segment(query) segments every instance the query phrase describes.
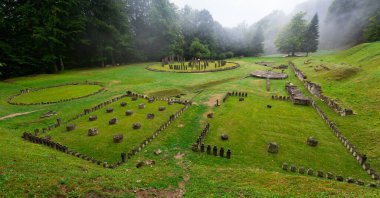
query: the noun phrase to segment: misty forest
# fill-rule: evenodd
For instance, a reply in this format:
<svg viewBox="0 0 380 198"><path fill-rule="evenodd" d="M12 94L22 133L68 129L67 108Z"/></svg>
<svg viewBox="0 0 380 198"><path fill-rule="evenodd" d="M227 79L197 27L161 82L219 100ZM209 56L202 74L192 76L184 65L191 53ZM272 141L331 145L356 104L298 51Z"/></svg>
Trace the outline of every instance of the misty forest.
<svg viewBox="0 0 380 198"><path fill-rule="evenodd" d="M242 21L230 27L215 18L212 13L222 8L226 1L207 6L210 0L204 0L204 5L189 1L173 0L2 0L0 6L0 197L380 197L380 51L380 0L284 0L293 6L290 12L275 8L277 0L268 0L268 6L272 10L255 21ZM266 3L243 0L235 5L251 6L252 16ZM232 8L224 13L226 17L244 11Z"/></svg>

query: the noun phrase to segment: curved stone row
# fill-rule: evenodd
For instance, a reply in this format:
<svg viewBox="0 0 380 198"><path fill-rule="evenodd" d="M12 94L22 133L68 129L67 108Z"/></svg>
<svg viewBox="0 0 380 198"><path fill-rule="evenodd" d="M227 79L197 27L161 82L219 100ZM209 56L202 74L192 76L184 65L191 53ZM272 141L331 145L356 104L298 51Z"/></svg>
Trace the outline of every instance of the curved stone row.
<svg viewBox="0 0 380 198"><path fill-rule="evenodd" d="M352 155L362 167L371 177L372 179L377 180L380 185L380 176L370 165L367 161L367 156L359 152L347 138L343 135L334 122L333 123L318 105L317 105L315 101L311 101L312 106L331 129L336 137L340 140L343 145Z"/></svg>
<svg viewBox="0 0 380 198"><path fill-rule="evenodd" d="M20 90L20 93L19 93L8 98L7 102L12 105L19 105L23 106L34 105L40 105L53 104L70 101L92 96L101 92L105 90L105 86L102 83L98 82L92 82L86 81L83 83L69 83L51 86L38 88L32 89L28 89ZM59 87L71 85L82 85L80 84L90 85L94 85L101 86L102 88L96 92L93 93L88 95L72 98L57 101L49 102L30 103L26 103L12 102L12 101L14 98L27 93L41 90L50 88L54 88Z"/></svg>
<svg viewBox="0 0 380 198"><path fill-rule="evenodd" d="M334 179L339 182L343 182L344 181L344 177L340 175L335 175L331 172L327 172L326 175L323 171L317 170L319 171L315 171L311 168L307 168L307 170L305 167L301 166L297 168L295 165L291 164L290 167L287 163L283 163L282 165L282 169L285 171L290 171L292 172L302 174L300 175L316 176L320 178L325 178L330 180L334 180ZM351 177L347 177L345 181L348 183L356 184L362 186L364 186L364 181L359 179L357 180ZM368 187L377 187L377 184L375 183L370 183L369 182Z"/></svg>
<svg viewBox="0 0 380 198"><path fill-rule="evenodd" d="M72 150L69 150L67 146L63 146L58 143L51 143L54 145L60 145L57 147L58 146L51 147L66 153L102 166L105 168L109 168L113 169L121 165L133 156L139 152L149 143L154 139L163 131L177 118L185 112L192 104L192 102L187 100L183 101L178 99L175 100L167 98L154 98L153 102L154 101L167 101L172 104L174 103L186 105L174 114L170 116L169 120L163 124L150 136L146 139L138 146L137 146L127 153L121 153L121 161L115 164L109 164L108 162L104 161L97 160L93 158ZM88 109L84 109L83 113L81 113L70 119L66 123L71 122L93 112L101 109L106 106L119 100L126 97L133 97L146 99L149 101L150 98L148 96L127 91L127 93L123 95L113 98ZM34 143L42 144L50 146L51 145L45 142L52 142L52 141L42 138L36 136L40 133L40 129L35 129L35 135L25 132L23 136L24 139ZM42 131L44 133L60 126L62 123L61 119L57 119L57 123L53 125L49 125L47 128L43 128Z"/></svg>
<svg viewBox="0 0 380 198"><path fill-rule="evenodd" d="M354 115L352 109L347 109L343 107L335 101L332 99L324 95L321 86L308 80L307 81L307 76L300 70L296 67L294 63L290 61L289 63L296 75L304 84L304 85L309 92L313 95L319 98L326 103L329 107L342 116L350 115Z"/></svg>
<svg viewBox="0 0 380 198"><path fill-rule="evenodd" d="M169 71L154 69L150 67L153 65L149 65L144 68L150 71L157 72L163 72L180 73L200 73L217 72L231 70L236 69L240 67L240 64L234 62L230 62L228 63L232 63L236 64L235 66L231 67L217 69L213 70L203 71L180 71L182 70L178 71Z"/></svg>

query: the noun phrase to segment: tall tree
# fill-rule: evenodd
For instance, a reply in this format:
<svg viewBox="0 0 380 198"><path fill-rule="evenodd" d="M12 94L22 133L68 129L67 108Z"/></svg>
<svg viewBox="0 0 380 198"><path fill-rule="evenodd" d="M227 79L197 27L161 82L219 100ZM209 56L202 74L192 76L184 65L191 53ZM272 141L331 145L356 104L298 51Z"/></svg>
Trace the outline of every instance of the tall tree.
<svg viewBox="0 0 380 198"><path fill-rule="evenodd" d="M195 38L192 43L190 47L190 52L192 56L192 57L197 58L209 58L210 56L210 51L207 45L203 44L198 38Z"/></svg>
<svg viewBox="0 0 380 198"><path fill-rule="evenodd" d="M252 45L252 52L254 56L258 56L260 54L264 53L264 41L265 39L263 34L263 30L260 25L256 30L255 34L253 38Z"/></svg>
<svg viewBox="0 0 380 198"><path fill-rule="evenodd" d="M318 14L315 14L310 23L305 33L304 42L304 51L308 54L305 56L308 56L309 52L315 52L318 50L319 38L319 23Z"/></svg>
<svg viewBox="0 0 380 198"><path fill-rule="evenodd" d="M364 31L364 35L367 42L373 42L380 41L380 11L378 11L375 16L374 16L369 19L369 23L365 29Z"/></svg>
<svg viewBox="0 0 380 198"><path fill-rule="evenodd" d="M295 53L298 52L302 51L302 49L304 41L304 36L307 29L307 23L305 19L304 20L305 13L301 12L294 16L290 22L280 33L277 38L275 42L276 45L279 51L283 53L287 53L291 55L291 56L295 56Z"/></svg>

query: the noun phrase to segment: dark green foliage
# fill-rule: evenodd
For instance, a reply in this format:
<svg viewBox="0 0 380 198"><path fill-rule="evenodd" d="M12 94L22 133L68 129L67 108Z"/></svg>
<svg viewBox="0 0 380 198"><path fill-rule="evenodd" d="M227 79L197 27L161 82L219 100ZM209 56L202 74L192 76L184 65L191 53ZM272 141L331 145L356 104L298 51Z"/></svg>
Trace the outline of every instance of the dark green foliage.
<svg viewBox="0 0 380 198"><path fill-rule="evenodd" d="M300 52L303 50L304 38L305 33L307 30L307 23L304 18L305 14L306 13L298 13L293 17L291 21L282 31L278 36L278 37L275 42L276 45L279 51L283 53L287 53L292 55L294 57L296 52Z"/></svg>
<svg viewBox="0 0 380 198"><path fill-rule="evenodd" d="M307 54L310 52L316 52L318 49L319 40L318 42L319 36L319 21L318 16L319 15L315 14L311 21L305 34L304 41L304 50Z"/></svg>
<svg viewBox="0 0 380 198"><path fill-rule="evenodd" d="M191 44L190 49L190 53L192 57L199 58L210 58L210 51L207 45L202 44L198 38L195 38Z"/></svg>
<svg viewBox="0 0 380 198"><path fill-rule="evenodd" d="M364 32L366 41L371 42L380 41L380 11L378 11L377 14L369 19L369 23L365 29Z"/></svg>

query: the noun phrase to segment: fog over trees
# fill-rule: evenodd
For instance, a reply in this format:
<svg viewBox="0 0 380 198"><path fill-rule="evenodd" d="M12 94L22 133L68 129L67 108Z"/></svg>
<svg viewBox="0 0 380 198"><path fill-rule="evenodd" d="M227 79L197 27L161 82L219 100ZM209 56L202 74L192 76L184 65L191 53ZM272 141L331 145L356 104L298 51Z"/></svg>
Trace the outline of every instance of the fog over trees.
<svg viewBox="0 0 380 198"><path fill-rule="evenodd" d="M187 59L195 57L214 59L221 59L234 56L256 56L280 52L290 52L275 44L284 41L277 39L282 34L293 17L302 14L305 21L303 39L310 39L307 45L298 43L295 51L316 52L315 35L311 34L305 38L308 29L307 25L317 13L319 17L318 23L320 34L319 49L332 49L345 48L362 42L379 40L379 20L380 0L310 0L296 6L294 12L288 15L280 11L276 11L251 24L242 23L233 28L226 28L213 19L212 15L206 10L197 10L190 7L179 8L167 0L78 0L56 1L45 0L37 1L28 0L24 1L6 1L0 2L0 66L1 78L39 73L54 73L62 71L68 68L89 67L101 67L132 62L157 61L168 55L181 56Z"/></svg>

